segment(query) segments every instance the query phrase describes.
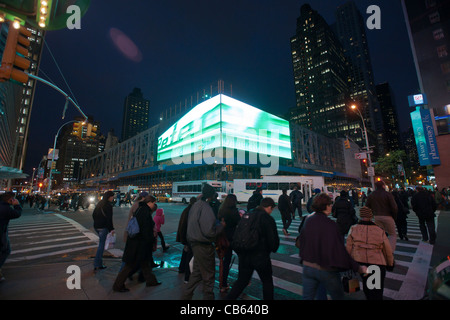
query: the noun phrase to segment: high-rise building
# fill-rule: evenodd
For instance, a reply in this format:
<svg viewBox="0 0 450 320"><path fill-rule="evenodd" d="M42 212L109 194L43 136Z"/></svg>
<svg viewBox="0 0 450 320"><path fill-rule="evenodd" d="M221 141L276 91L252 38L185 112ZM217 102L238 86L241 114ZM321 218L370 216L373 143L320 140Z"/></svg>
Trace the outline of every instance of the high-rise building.
<svg viewBox="0 0 450 320"><path fill-rule="evenodd" d="M28 142L28 133L35 90L37 81L29 77L27 82L23 84L19 84L13 81L9 81L0 83L0 166L14 168L18 170L23 170L25 161ZM28 49L28 58L31 62L30 67L27 71L31 74L37 75L38 73L45 33L26 24L26 28L31 31L30 42ZM0 24L0 57L5 47L10 22L5 22ZM0 181L3 175L0 172Z"/></svg>
<svg viewBox="0 0 450 320"><path fill-rule="evenodd" d="M140 88L134 88L132 92L125 99L123 113L122 136L122 141L126 140L134 136L143 131L147 130L149 126L149 100L144 98Z"/></svg>
<svg viewBox="0 0 450 320"><path fill-rule="evenodd" d="M381 145L384 140L381 112L376 96L373 73L364 20L354 1L349 1L344 4L339 6L335 12L336 22L334 28L347 58L350 62L348 70L349 74L349 81L350 97L353 102L357 104L366 121L366 126L374 138L377 134L377 146ZM359 141L358 136L355 141ZM384 152L383 149L378 151Z"/></svg>
<svg viewBox="0 0 450 320"><path fill-rule="evenodd" d="M315 132L334 137L342 137L353 133L354 129L349 126L349 117L354 116L348 110L349 93L347 67L348 63L345 57L343 48L332 30L323 17L307 3L300 8L300 15L297 19L296 33L291 39L291 45L296 101L296 106L290 110L289 120Z"/></svg>
<svg viewBox="0 0 450 320"><path fill-rule="evenodd" d="M59 150L59 158L56 163L57 174L54 175L55 180L57 180L55 187L61 186L61 184L73 185L78 183L81 177L85 162L90 158L104 151L105 143L106 138L98 132L99 126L99 122L89 117L88 122L83 125L79 123L66 125L62 130L57 142L57 147ZM84 118L79 118L80 122L84 120Z"/></svg>
<svg viewBox="0 0 450 320"><path fill-rule="evenodd" d="M436 143L440 158L440 165L428 166L429 175L432 175L431 168L433 169L438 189L450 185L450 138L450 13L450 0L434 0L412 1L401 0L407 27L421 93L426 95L428 102L427 107L434 116L433 125L436 136Z"/></svg>
<svg viewBox="0 0 450 320"><path fill-rule="evenodd" d="M395 105L394 98L390 85L387 83L377 84L376 88L377 98L379 102L380 106L383 124L384 131L384 135L385 140L383 142L384 146L383 151L387 153L388 152L400 149L400 132L399 127L398 116Z"/></svg>

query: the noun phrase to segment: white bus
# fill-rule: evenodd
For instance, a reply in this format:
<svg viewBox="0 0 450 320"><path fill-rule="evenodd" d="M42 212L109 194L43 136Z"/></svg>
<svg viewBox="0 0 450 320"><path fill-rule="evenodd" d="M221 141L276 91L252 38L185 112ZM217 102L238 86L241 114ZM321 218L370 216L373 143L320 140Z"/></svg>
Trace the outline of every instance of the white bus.
<svg viewBox="0 0 450 320"><path fill-rule="evenodd" d="M199 180L195 181L190 181L174 182L172 188L172 202L181 202L185 203L189 202L191 197L196 197L201 195L203 186L207 183L214 187L218 194L218 198L221 202L226 197L228 193L232 193L233 187L233 183L224 181L206 180Z"/></svg>
<svg viewBox="0 0 450 320"><path fill-rule="evenodd" d="M237 198L238 202L248 202L248 200L256 189L256 188L261 187L263 191L263 197L271 197L276 203L283 189L288 189L288 194L293 190L295 185L299 186L299 190L303 193L304 197L303 201L306 203L311 196L314 189L318 188L323 192L327 193L334 199L338 194L337 190L330 186L325 185L324 177L320 176L265 176L261 179L234 179L234 192Z"/></svg>

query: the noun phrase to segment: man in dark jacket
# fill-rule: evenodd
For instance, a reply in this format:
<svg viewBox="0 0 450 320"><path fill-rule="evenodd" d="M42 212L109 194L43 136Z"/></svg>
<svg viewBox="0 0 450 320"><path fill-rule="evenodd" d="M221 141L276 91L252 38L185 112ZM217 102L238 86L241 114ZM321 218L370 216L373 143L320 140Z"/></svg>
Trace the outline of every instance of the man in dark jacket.
<svg viewBox="0 0 450 320"><path fill-rule="evenodd" d="M288 231L287 231L292 221L292 212L293 210L291 202L286 189L283 189L282 192L278 200L278 207L282 218L283 228L283 232L286 236L289 235Z"/></svg>
<svg viewBox="0 0 450 320"><path fill-rule="evenodd" d="M304 197L303 193L300 191L298 185L296 185L295 184L294 189L289 195L292 203L293 210L292 215L293 219L295 219L295 212L298 207L298 213L300 220L302 217L302 200Z"/></svg>
<svg viewBox="0 0 450 320"><path fill-rule="evenodd" d="M253 193L253 195L249 198L247 206L247 211L249 211L255 208L260 205L261 200L263 199L262 192L263 192L262 188L260 188L258 187Z"/></svg>
<svg viewBox="0 0 450 320"><path fill-rule="evenodd" d="M435 224L434 220L436 207L436 203L428 192L424 188L419 186L416 190L419 191L415 194L414 194L411 200L412 209L415 212L419 219L419 224L422 235L422 241L429 241L430 244L434 244L436 239Z"/></svg>
<svg viewBox="0 0 450 320"><path fill-rule="evenodd" d="M239 253L239 273L237 281L234 284L226 299L235 300L247 286L251 278L254 271L256 270L262 282L263 288L263 300L273 300L274 296L274 289L272 275L272 268L270 256L270 252L277 252L279 245L279 239L276 224L271 214L276 205L272 198L264 198L261 203L251 214L260 214L260 231L259 235L260 243L257 248L252 251Z"/></svg>
<svg viewBox="0 0 450 320"><path fill-rule="evenodd" d="M18 200L14 198L14 193L8 192L0 196L0 282L5 280L5 279L1 271L1 269L7 258L11 254L11 249L8 234L8 225L10 220L20 218L22 211L21 205L20 207Z"/></svg>
<svg viewBox="0 0 450 320"><path fill-rule="evenodd" d="M390 242L392 251L395 252L397 238L395 221L397 218L398 207L392 194L386 191L385 187L385 183L382 181L377 181L375 184L376 191L371 192L367 199L366 206L372 210L374 218L376 224L382 228L388 233L388 237Z"/></svg>
<svg viewBox="0 0 450 320"><path fill-rule="evenodd" d="M344 190L340 192L340 197L337 198L332 208L332 214L337 220L336 222L339 228L341 234L345 237L348 233L351 226L357 222L357 219L355 214L355 210L349 199L348 192Z"/></svg>

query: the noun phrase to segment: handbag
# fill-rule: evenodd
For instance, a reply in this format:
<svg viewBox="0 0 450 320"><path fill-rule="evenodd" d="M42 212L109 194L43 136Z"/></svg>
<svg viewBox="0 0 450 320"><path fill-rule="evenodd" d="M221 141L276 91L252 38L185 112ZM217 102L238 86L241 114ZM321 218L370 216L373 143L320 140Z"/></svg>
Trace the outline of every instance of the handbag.
<svg viewBox="0 0 450 320"><path fill-rule="evenodd" d="M108 234L105 242L105 246L104 249L106 250L113 249L115 245L116 241L116 234L111 232L109 233Z"/></svg>
<svg viewBox="0 0 450 320"><path fill-rule="evenodd" d="M344 292L348 293L352 293L356 292L360 290L359 279L358 279L356 274L352 271L347 271L349 272L345 272L342 278L342 283L344 290Z"/></svg>
<svg viewBox="0 0 450 320"><path fill-rule="evenodd" d="M129 221L127 225L126 230L127 233L129 238L133 238L139 234L140 232L140 228L136 217L136 213L138 212L140 208L133 214L133 216Z"/></svg>

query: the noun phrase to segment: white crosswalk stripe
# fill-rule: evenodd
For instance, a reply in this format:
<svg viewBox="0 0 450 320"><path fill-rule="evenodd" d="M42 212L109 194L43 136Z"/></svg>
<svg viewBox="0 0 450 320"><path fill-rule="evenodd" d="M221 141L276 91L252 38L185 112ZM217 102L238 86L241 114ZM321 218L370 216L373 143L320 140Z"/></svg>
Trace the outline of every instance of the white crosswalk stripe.
<svg viewBox="0 0 450 320"><path fill-rule="evenodd" d="M405 300L416 300L422 298L424 294L433 245L421 241L421 234L417 217L414 213L410 213L407 220L408 224L408 241L398 239L396 249L394 255L396 266L393 271L386 273L384 295L386 299ZM302 287L300 279L303 269L299 262L298 250L295 246L295 241L301 220L297 219L293 220L287 231L291 234L286 236L282 233L283 225L281 220L276 220L277 228L280 239L280 247L277 254L272 254L273 278L275 287L289 292L295 298L301 299L302 292ZM238 263L232 264L232 269L237 273L238 267ZM256 271L253 276L254 279L259 279ZM289 252L288 256L284 252ZM360 286L362 289L362 282Z"/></svg>
<svg viewBox="0 0 450 320"><path fill-rule="evenodd" d="M8 233L12 244L12 251L6 263L10 263L28 261L49 257L68 255L73 253L98 247L98 236L91 232L72 220L58 214L41 214L37 215L22 216L20 219L10 221Z"/></svg>

